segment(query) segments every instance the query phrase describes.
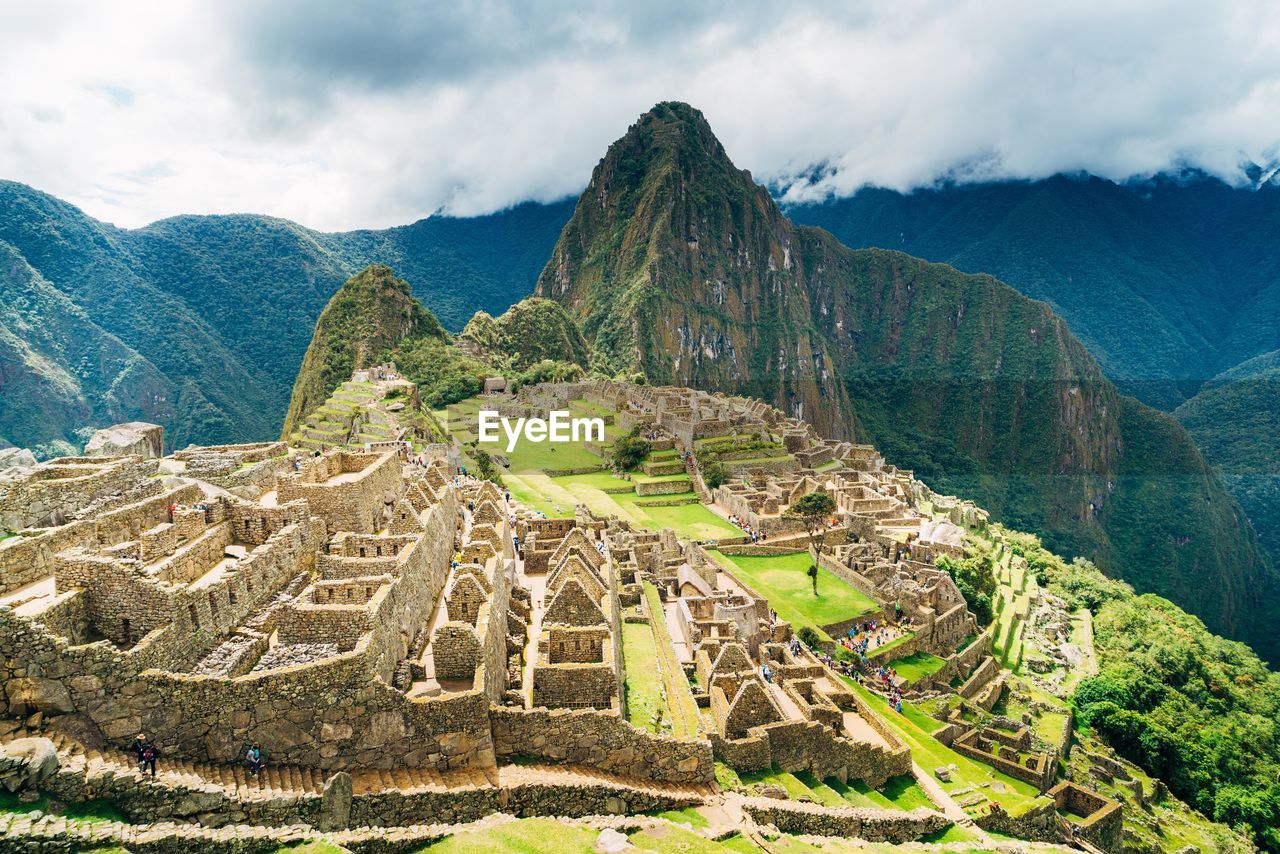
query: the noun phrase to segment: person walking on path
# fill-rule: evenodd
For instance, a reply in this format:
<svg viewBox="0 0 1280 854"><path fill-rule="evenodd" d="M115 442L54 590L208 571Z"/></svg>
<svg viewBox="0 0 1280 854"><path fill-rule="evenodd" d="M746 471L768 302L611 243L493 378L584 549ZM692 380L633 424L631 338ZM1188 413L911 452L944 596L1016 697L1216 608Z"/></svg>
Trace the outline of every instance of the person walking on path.
<svg viewBox="0 0 1280 854"><path fill-rule="evenodd" d="M143 751L147 744L145 733L139 733L130 746L130 750L134 753L136 761L139 767L139 771L143 771Z"/></svg>
<svg viewBox="0 0 1280 854"><path fill-rule="evenodd" d="M154 779L157 773L156 761L159 751L154 742L147 741L142 748L140 760L140 772L145 774L149 766L151 775Z"/></svg>
<svg viewBox="0 0 1280 854"><path fill-rule="evenodd" d="M255 740L246 752L246 759L250 772L253 776L257 776L261 767L262 761L262 752L259 744Z"/></svg>

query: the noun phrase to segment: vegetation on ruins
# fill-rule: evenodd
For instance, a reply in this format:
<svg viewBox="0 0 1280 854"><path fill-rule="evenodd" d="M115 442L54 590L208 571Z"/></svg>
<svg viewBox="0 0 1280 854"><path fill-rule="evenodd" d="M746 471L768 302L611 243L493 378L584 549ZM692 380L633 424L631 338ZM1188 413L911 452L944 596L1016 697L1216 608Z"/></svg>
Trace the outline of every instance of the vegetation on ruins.
<svg viewBox="0 0 1280 854"><path fill-rule="evenodd" d="M588 347L575 321L558 303L539 297L528 297L511 306L505 313L495 318L484 312L477 313L458 336L459 344L472 346L499 371L519 373L545 361L585 365L589 357Z"/></svg>
<svg viewBox="0 0 1280 854"><path fill-rule="evenodd" d="M638 468L651 451L652 444L639 435L638 427L628 435L615 440L611 450L611 463L616 470L623 471L633 471Z"/></svg>
<svg viewBox="0 0 1280 854"><path fill-rule="evenodd" d="M1029 299L990 276L969 275L889 250L850 250L825 231L791 224L763 188L734 166L701 113L684 103L661 103L643 116L606 152L539 280L537 293L559 301L577 317L593 349L593 366L607 373L640 370L652 381L756 396L802 415L826 436L863 438L941 491L970 498L1013 527L1041 532L1055 552L1084 556L1140 587L1194 608L1213 628L1253 642L1266 655L1280 647L1270 627L1280 612L1280 578L1259 549L1239 509L1176 420L1120 394L1085 347L1047 304Z"/></svg>
<svg viewBox="0 0 1280 854"><path fill-rule="evenodd" d="M701 474L706 485L710 489L714 490L728 481L728 475L722 463L717 460L710 460L704 464L700 463Z"/></svg>
<svg viewBox="0 0 1280 854"><path fill-rule="evenodd" d="M439 409L480 393L487 377L506 372L512 390L530 383L575 379L584 373L581 364L551 357L561 356L586 362L580 335L561 307L546 300L526 300L496 320L486 315L468 328L488 343L482 352L473 337L465 340L473 346L457 346L433 314L413 297L410 287L387 267L374 265L347 281L322 312L297 378L284 429L286 436L356 368L394 362L401 375L417 384L424 408ZM532 362L521 353L538 357ZM521 347L520 352L503 348Z"/></svg>
<svg viewBox="0 0 1280 854"><path fill-rule="evenodd" d="M981 626L989 625L993 618L993 600L996 590L997 584L994 572L993 553L989 551L981 551L958 558L942 555L937 562L937 566L947 572L952 578Z"/></svg>
<svg viewBox="0 0 1280 854"><path fill-rule="evenodd" d="M473 447L470 453L476 464L476 474L481 478L492 481L500 485L503 483L500 470L489 453L477 447Z"/></svg>

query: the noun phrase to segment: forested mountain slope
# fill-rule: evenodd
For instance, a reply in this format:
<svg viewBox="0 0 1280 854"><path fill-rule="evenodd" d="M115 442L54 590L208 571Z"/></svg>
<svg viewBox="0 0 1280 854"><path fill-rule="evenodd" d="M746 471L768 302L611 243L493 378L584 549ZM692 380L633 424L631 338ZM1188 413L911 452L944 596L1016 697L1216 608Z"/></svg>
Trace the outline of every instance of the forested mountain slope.
<svg viewBox="0 0 1280 854"><path fill-rule="evenodd" d="M435 217L390 230L321 234L281 219L252 215L175 217L135 230L122 230L88 217L73 206L20 184L0 181L0 287L14 298L4 302L0 341L0 442L31 447L44 454L72 452L86 430L116 421L140 418L164 424L171 445L264 439L278 435L292 385L316 319L328 299L348 277L372 262L397 264L449 328L460 329L477 309L497 314L528 294L570 206L527 204L490 216L467 219ZM59 344L46 332L73 323L81 330L75 343ZM49 389L40 400L28 400L27 389ZM21 304L22 323L13 319Z"/></svg>

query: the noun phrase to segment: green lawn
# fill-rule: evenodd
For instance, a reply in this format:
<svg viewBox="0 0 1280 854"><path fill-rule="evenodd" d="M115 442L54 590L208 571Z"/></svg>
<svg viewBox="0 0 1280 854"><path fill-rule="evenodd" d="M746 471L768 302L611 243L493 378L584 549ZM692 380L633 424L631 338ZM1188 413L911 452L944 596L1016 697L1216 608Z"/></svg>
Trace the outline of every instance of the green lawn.
<svg viewBox="0 0 1280 854"><path fill-rule="evenodd" d="M652 732L660 732L671 722L662 691L661 678L658 671L656 646L652 630L647 623L622 623L624 665L626 672L624 687L627 703L628 721L639 728ZM660 713L664 725L661 729L654 726L655 716Z"/></svg>
<svg viewBox="0 0 1280 854"><path fill-rule="evenodd" d="M893 661L890 665L911 684L922 678L932 675L945 666L946 660L925 652L918 652L909 656Z"/></svg>
<svg viewBox="0 0 1280 854"><path fill-rule="evenodd" d="M530 818L483 830L460 833L418 850L435 854L488 854L494 851L525 852L545 852L549 854L586 854L591 851L600 832L589 828L567 825L550 818Z"/></svg>
<svg viewBox="0 0 1280 854"><path fill-rule="evenodd" d="M806 572L811 563L807 552L775 556L730 556L712 550L712 556L769 601L771 607L797 631L804 626L810 626L821 632L822 627L857 617L875 610L877 606L873 600L825 569L819 569L818 595L814 596L810 579Z"/></svg>

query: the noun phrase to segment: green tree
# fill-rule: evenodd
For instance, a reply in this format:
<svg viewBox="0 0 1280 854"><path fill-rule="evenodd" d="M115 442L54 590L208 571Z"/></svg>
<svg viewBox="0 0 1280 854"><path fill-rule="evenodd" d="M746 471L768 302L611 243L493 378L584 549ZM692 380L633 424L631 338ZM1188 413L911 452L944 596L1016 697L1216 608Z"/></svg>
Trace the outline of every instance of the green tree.
<svg viewBox="0 0 1280 854"><path fill-rule="evenodd" d="M825 547L825 533L828 519L835 512L836 504L833 498L822 489L800 497L786 510L786 516L800 520L804 526L809 537L811 547L819 554L823 552ZM814 576L814 588L816 594L816 571Z"/></svg>
<svg viewBox="0 0 1280 854"><path fill-rule="evenodd" d="M631 434L617 440L613 446L611 456L612 465L617 469L624 471L631 471L637 468L650 452L652 446L650 442L640 437L637 430L633 430Z"/></svg>
<svg viewBox="0 0 1280 854"><path fill-rule="evenodd" d="M482 478L492 481L501 486L503 482L500 474L499 467L495 464L491 455L487 452L472 444L472 455L476 462L477 474Z"/></svg>

